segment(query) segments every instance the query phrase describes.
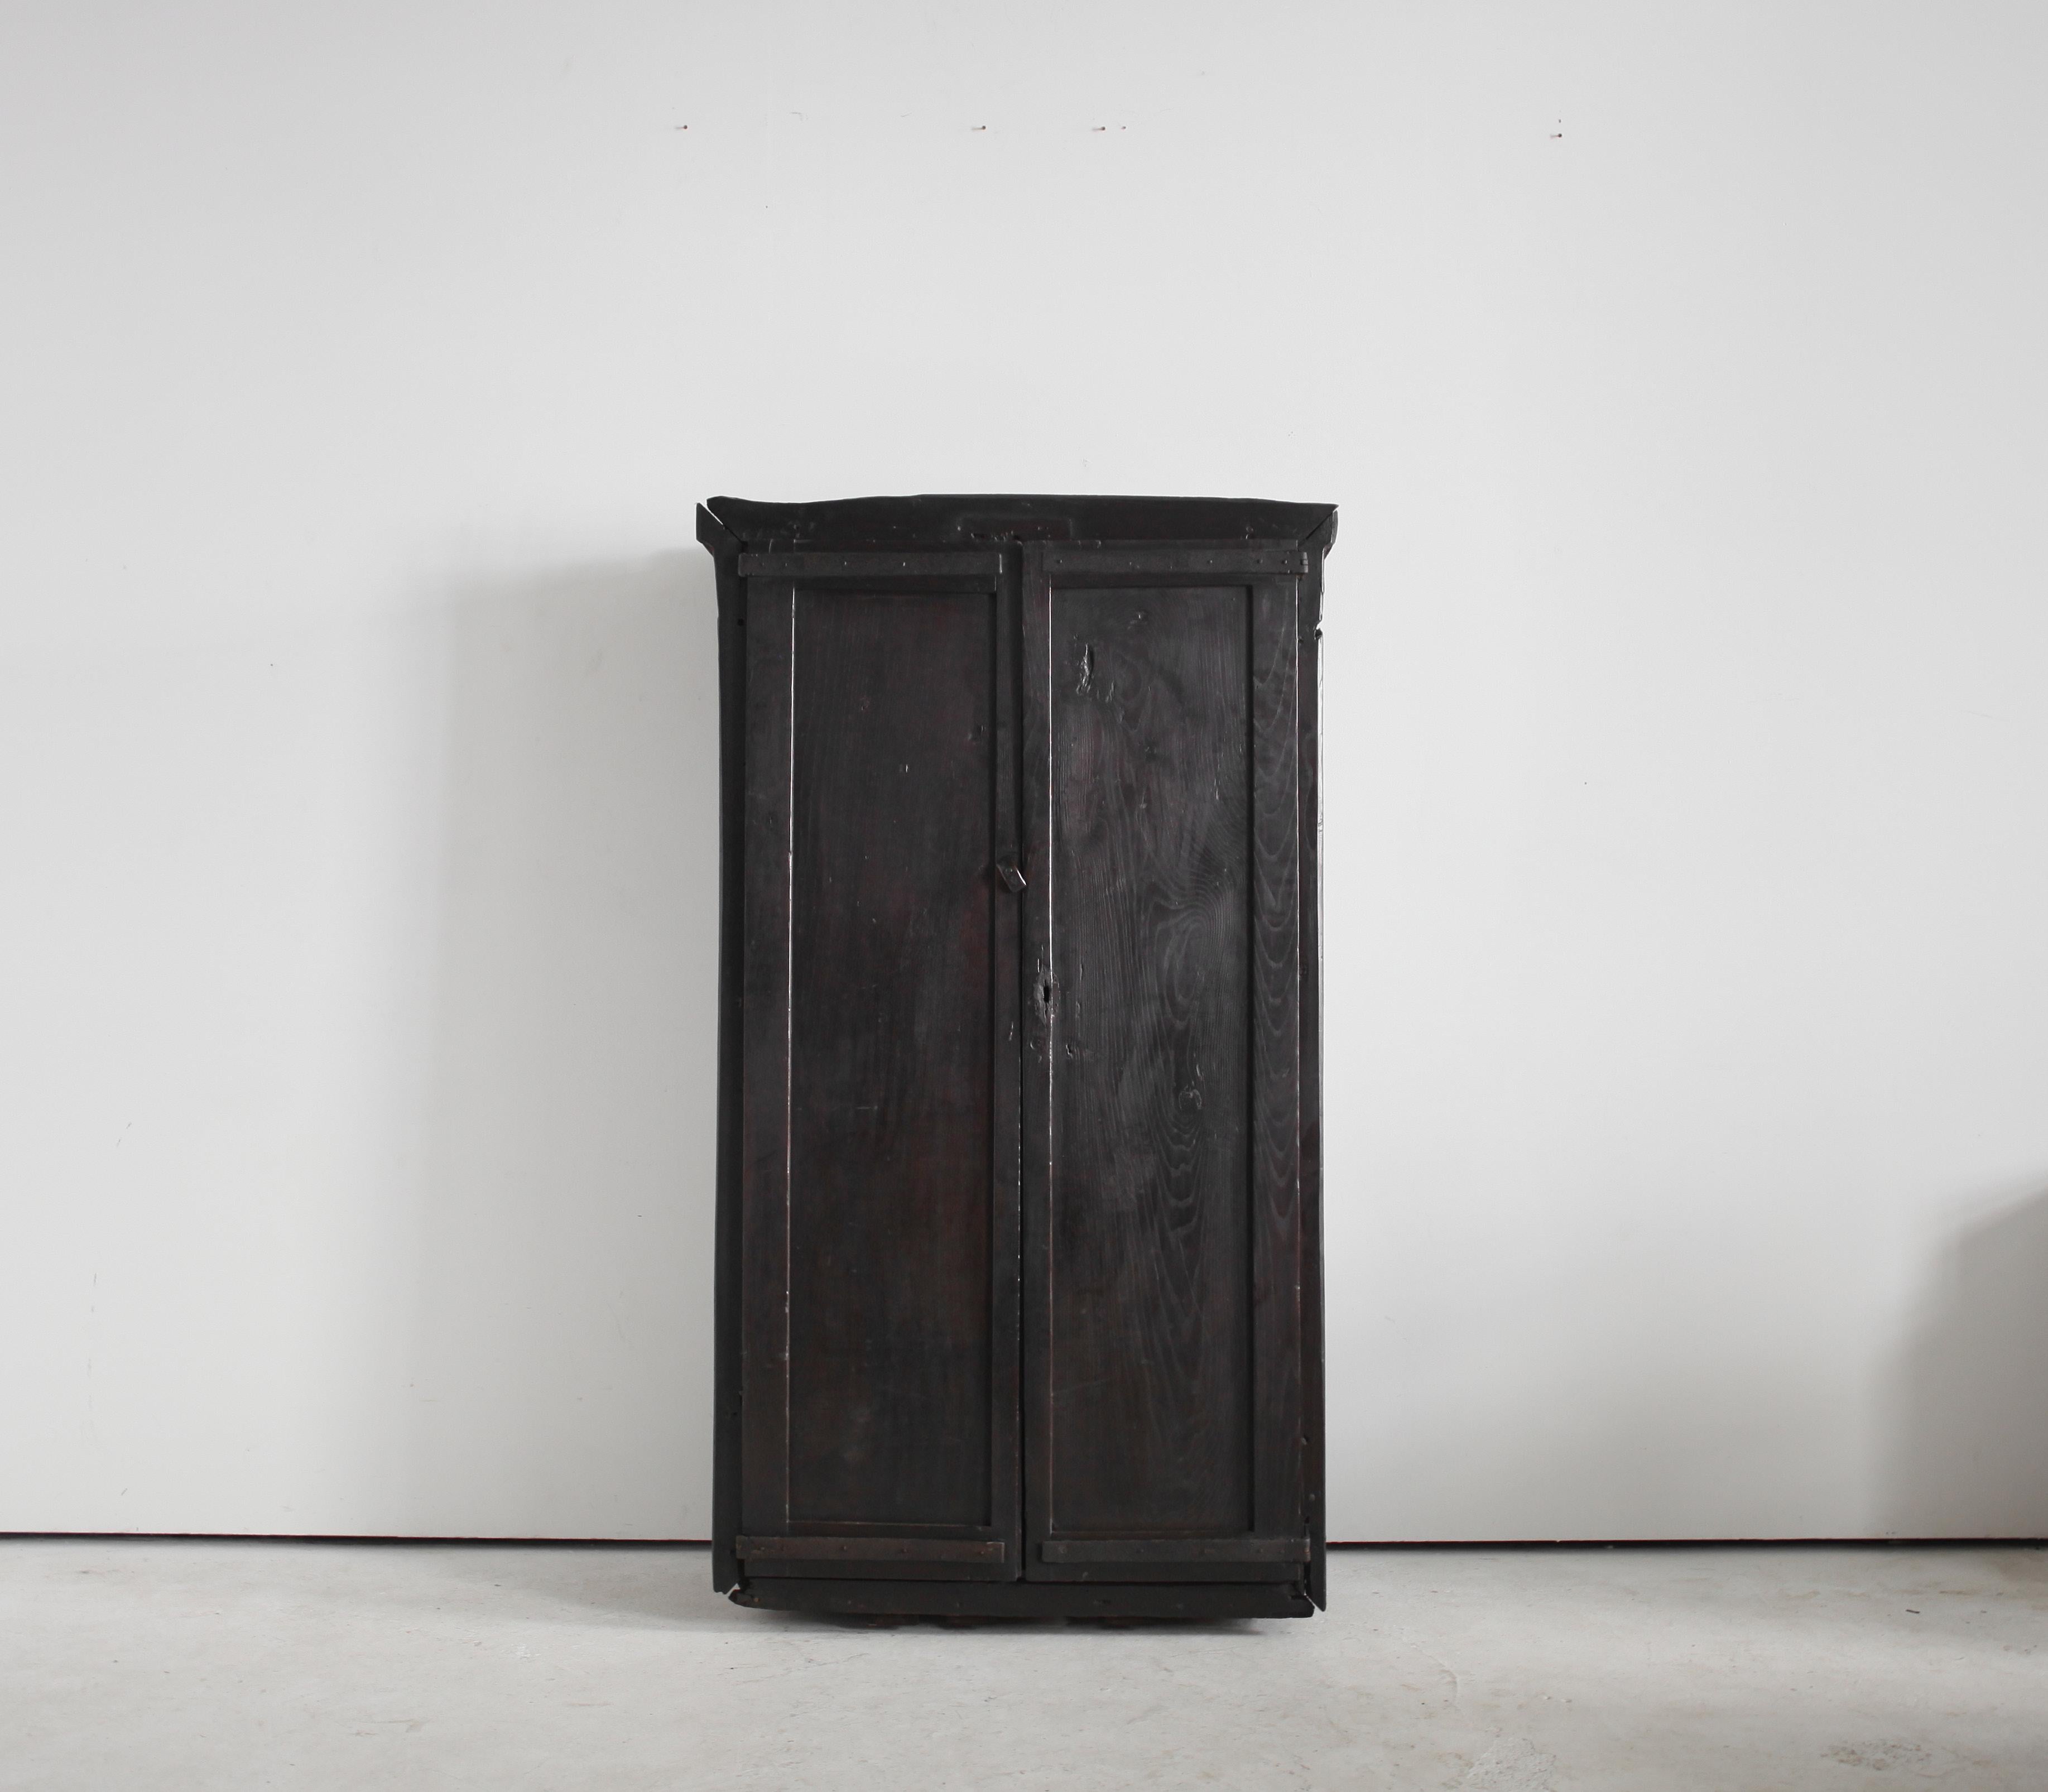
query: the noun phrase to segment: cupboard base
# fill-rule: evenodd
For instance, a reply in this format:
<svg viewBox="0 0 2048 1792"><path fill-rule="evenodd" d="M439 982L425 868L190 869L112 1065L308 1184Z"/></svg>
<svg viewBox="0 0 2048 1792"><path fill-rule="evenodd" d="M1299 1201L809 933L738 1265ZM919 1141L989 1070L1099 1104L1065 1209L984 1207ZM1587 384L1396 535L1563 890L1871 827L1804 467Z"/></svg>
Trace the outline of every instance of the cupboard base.
<svg viewBox="0 0 2048 1792"><path fill-rule="evenodd" d="M1027 1618L1116 1618L1210 1619L1311 1616L1315 1609L1301 1583L1088 1584L863 1581L760 1577L735 1588L729 1596L735 1604L760 1608L844 1616Z"/></svg>

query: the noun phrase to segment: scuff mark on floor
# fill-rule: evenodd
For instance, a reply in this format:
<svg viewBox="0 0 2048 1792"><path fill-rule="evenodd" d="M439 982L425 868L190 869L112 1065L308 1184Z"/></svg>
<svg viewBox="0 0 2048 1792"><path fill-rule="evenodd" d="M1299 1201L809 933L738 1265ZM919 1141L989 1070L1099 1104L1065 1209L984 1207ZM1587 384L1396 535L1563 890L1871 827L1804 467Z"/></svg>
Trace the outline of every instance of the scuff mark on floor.
<svg viewBox="0 0 2048 1792"><path fill-rule="evenodd" d="M1556 1759L1522 1737L1503 1736L1496 1740L1466 1776L1463 1786L1476 1792L1554 1792Z"/></svg>

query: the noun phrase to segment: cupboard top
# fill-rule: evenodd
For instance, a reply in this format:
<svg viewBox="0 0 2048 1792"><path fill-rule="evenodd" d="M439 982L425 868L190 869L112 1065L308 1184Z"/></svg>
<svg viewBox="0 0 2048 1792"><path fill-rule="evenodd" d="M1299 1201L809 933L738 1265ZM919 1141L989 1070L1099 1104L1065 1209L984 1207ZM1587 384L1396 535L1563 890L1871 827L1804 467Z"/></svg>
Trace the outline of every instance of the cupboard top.
<svg viewBox="0 0 2048 1792"><path fill-rule="evenodd" d="M925 495L801 503L762 502L720 496L700 508L698 535L705 545L766 551L962 547L1010 541L1224 543L1239 541L1287 542L1327 549L1335 537L1336 512L1333 506L1210 498Z"/></svg>

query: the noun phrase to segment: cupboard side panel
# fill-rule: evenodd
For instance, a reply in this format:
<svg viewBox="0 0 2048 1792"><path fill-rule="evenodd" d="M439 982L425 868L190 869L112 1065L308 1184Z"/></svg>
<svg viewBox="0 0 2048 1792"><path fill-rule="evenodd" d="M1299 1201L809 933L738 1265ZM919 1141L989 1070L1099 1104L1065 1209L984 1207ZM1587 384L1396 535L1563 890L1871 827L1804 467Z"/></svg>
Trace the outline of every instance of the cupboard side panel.
<svg viewBox="0 0 2048 1792"><path fill-rule="evenodd" d="M995 1522L991 1466L996 1441L991 1396L995 1142L995 1052L996 599L988 592L901 594L815 592L800 586L796 597L792 867L789 1387L789 1523L985 1527Z"/></svg>
<svg viewBox="0 0 2048 1792"><path fill-rule="evenodd" d="M1303 1287L1299 1165L1301 1115L1297 588L1289 580L1259 584L1251 590L1252 1014L1251 1075L1254 1488L1254 1529L1263 1534L1293 1538L1305 1535L1302 1342Z"/></svg>
<svg viewBox="0 0 2048 1792"><path fill-rule="evenodd" d="M732 1542L741 1529L740 1171L743 1124L742 1034L745 896L746 641L743 582L736 572L737 545L701 512L699 529L716 555L720 695L720 932L716 1189L714 1362L715 1400L712 1537L713 1586L720 1593L731 1589L739 1573Z"/></svg>
<svg viewBox="0 0 2048 1792"><path fill-rule="evenodd" d="M1321 698L1321 618L1325 560L1320 543L1309 556L1297 621L1300 657L1297 673L1298 787L1301 975L1301 1204L1302 1218L1304 1499L1311 1550L1307 1591L1317 1608L1327 1607L1327 1511L1325 1491L1326 1440L1325 1400L1321 1032L1322 1006L1321 855L1321 814L1319 751Z"/></svg>
<svg viewBox="0 0 2048 1792"><path fill-rule="evenodd" d="M1245 585L1052 589L1049 644L1053 982L1048 1372L1049 1504L1038 1517L1053 1534L1243 1534L1252 1526L1249 1174L1251 1010L1249 592Z"/></svg>

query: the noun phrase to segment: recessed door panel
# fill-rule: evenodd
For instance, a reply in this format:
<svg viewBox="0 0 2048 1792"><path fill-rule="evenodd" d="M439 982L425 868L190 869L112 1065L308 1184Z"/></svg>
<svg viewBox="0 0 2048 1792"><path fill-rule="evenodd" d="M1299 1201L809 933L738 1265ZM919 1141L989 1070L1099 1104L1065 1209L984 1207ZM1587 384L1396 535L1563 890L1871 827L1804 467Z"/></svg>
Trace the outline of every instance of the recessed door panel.
<svg viewBox="0 0 2048 1792"><path fill-rule="evenodd" d="M986 1526L990 1521L993 941L994 603L987 593L853 597L800 591L797 606L791 988L789 1492L791 1519Z"/></svg>
<svg viewBox="0 0 2048 1792"><path fill-rule="evenodd" d="M1055 1522L1061 1531L1219 1534L1250 1530L1247 1121L1251 913L1248 593L1243 587L1060 588L1052 595L1052 875L1057 892L1051 959L1055 985L1049 1365Z"/></svg>
<svg viewBox="0 0 2048 1792"><path fill-rule="evenodd" d="M1026 895L1026 952L1032 974L1026 1069L1027 1575L1044 1579L1122 1581L1298 1577L1307 1553L1301 1474L1296 586L1251 553L1145 553L1039 547L1026 552L1026 789L1039 872Z"/></svg>
<svg viewBox="0 0 2048 1792"><path fill-rule="evenodd" d="M1015 1512L1015 1045L1017 903L993 868L1014 834L1004 595L995 576L964 580L956 565L890 580L860 565L835 579L831 557L816 556L792 580L753 579L749 597L749 911L743 1317L742 1551L753 1574L1014 1577Z"/></svg>

